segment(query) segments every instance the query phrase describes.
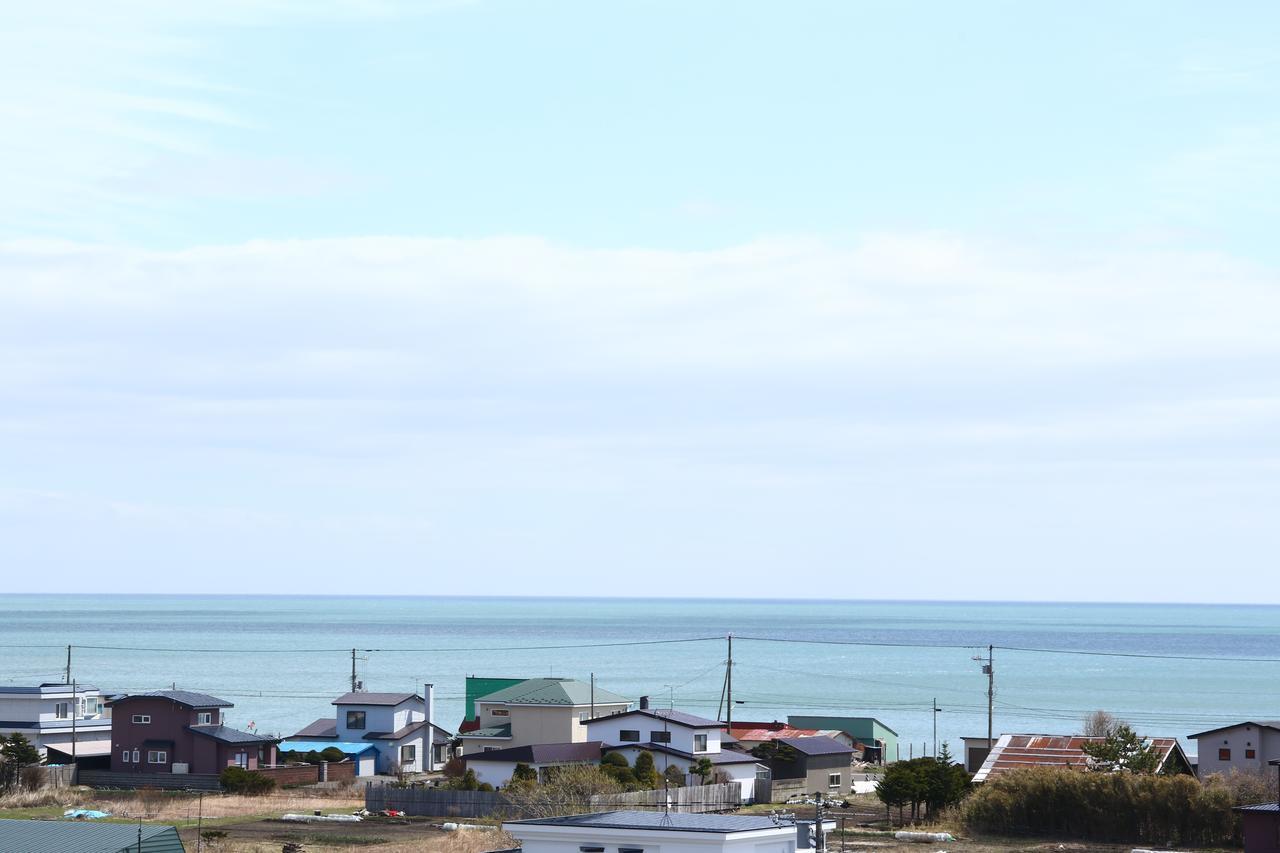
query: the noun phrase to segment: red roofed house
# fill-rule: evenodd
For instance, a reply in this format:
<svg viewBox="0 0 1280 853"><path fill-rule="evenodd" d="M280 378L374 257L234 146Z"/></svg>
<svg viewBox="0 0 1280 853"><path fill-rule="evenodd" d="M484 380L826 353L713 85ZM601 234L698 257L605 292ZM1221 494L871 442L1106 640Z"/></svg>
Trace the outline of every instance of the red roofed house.
<svg viewBox="0 0 1280 853"><path fill-rule="evenodd" d="M973 778L973 782L982 782L994 776L1015 770L1038 767L1052 768L1089 769L1092 759L1081 748L1086 743L1104 741L1102 737L1019 734L1002 734ZM1192 767L1176 738L1159 737L1146 739L1148 744L1157 751L1159 758L1157 772L1169 774L1179 773L1193 775Z"/></svg>

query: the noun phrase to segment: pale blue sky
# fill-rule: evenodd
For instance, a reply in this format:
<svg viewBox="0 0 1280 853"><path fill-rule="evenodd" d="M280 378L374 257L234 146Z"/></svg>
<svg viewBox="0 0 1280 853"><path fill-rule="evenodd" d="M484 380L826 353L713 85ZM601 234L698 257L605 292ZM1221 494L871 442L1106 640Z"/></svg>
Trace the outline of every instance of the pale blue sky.
<svg viewBox="0 0 1280 853"><path fill-rule="evenodd" d="M1274 567L1280 532L1280 7L1273 3L639 3L226 0L202 12L166 1L1 5L0 69L0 555L10 590L86 589L112 570L132 592L223 591L229 579L269 592L471 592L1280 602Z"/></svg>

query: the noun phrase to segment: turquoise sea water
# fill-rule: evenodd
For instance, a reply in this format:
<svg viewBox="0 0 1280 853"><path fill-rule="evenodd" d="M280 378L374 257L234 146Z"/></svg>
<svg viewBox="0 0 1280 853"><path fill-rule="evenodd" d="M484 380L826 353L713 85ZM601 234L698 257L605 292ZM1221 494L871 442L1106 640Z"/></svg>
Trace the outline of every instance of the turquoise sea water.
<svg viewBox="0 0 1280 853"><path fill-rule="evenodd" d="M598 685L634 698L648 693L656 703L713 716L721 697L727 633L734 633L734 718L769 720L800 712L874 715L899 732L903 757L932 738L931 701L937 698L939 740L986 734L986 680L971 657L987 645L1182 656L1280 658L1280 607L1222 606L813 601L362 597L53 596L0 596L0 682L19 684L61 679L70 642L75 678L109 690L151 690L173 684L234 700L230 723L285 734L332 711L328 703L349 687L352 647L359 648L358 674L368 690L412 690L426 680L436 683L438 721L453 728L461 717L464 675L596 677ZM1280 664L1052 654L996 649L996 731L1070 733L1087 711L1102 707L1130 720L1147 734L1182 736L1236 718L1280 718ZM976 648L924 648L765 642L744 637L969 646ZM592 648L591 644L688 638L719 637L715 641Z"/></svg>

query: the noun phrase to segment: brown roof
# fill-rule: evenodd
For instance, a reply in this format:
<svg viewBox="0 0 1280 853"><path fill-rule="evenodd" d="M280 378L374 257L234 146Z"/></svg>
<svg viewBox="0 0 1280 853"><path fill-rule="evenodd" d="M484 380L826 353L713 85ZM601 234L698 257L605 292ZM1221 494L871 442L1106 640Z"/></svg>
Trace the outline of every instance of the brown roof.
<svg viewBox="0 0 1280 853"><path fill-rule="evenodd" d="M993 776L1019 769L1046 767L1085 769L1089 767L1090 758L1081 747L1087 743L1104 741L1101 737L1015 734L1000 736L982 766L974 776L974 782L981 782ZM1172 756L1176 755L1178 760L1189 768L1189 764L1176 738L1156 737L1146 739L1159 755L1159 765L1162 770Z"/></svg>
<svg viewBox="0 0 1280 853"><path fill-rule="evenodd" d="M316 720L291 736L293 738L318 739L331 738L337 740L336 721L330 717Z"/></svg>
<svg viewBox="0 0 1280 853"><path fill-rule="evenodd" d="M394 706L413 699L423 700L416 693L385 693L363 692L349 692L335 700L330 704L339 705L367 705Z"/></svg>
<svg viewBox="0 0 1280 853"><path fill-rule="evenodd" d="M738 741L766 741L784 738L797 737L810 737L819 734L817 729L801 729L784 726L780 728L768 727L759 727L745 728L734 726L729 733Z"/></svg>

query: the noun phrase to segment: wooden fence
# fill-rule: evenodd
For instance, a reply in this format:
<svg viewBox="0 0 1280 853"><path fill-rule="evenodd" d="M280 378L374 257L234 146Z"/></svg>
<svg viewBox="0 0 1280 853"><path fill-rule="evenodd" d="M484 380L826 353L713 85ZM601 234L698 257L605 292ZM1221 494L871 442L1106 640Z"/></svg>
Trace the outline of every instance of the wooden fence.
<svg viewBox="0 0 1280 853"><path fill-rule="evenodd" d="M387 809L403 810L407 815L469 819L488 817L515 819L531 816L501 792L462 791L428 787L401 788L388 785L371 785L366 788L365 797L366 808L375 812ZM619 809L657 809L669 804L672 811L695 813L725 811L742 806L741 789L737 783L719 783L710 785L595 796L586 804L566 808L567 811L605 811Z"/></svg>

